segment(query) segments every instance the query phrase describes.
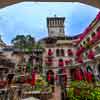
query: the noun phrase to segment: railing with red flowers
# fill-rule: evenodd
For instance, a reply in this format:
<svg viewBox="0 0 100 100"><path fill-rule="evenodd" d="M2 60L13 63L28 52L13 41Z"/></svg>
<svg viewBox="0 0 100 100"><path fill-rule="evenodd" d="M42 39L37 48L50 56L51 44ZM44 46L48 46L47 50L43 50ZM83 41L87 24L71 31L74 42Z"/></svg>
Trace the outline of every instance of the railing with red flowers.
<svg viewBox="0 0 100 100"><path fill-rule="evenodd" d="M53 60L51 59L47 59L45 63L48 65L52 65L53 64Z"/></svg>
<svg viewBox="0 0 100 100"><path fill-rule="evenodd" d="M71 64L72 62L72 60L71 59L67 59L66 61L65 59L65 65Z"/></svg>
<svg viewBox="0 0 100 100"><path fill-rule="evenodd" d="M70 49L68 49L67 54L68 52L68 56L73 56L73 51Z"/></svg>

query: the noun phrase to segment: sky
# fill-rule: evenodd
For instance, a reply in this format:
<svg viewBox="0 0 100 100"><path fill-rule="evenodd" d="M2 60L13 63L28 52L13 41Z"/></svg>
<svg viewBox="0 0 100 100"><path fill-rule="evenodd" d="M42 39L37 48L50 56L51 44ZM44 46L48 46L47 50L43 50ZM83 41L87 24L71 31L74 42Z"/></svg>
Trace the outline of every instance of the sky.
<svg viewBox="0 0 100 100"><path fill-rule="evenodd" d="M46 21L47 16L48 17L52 17L55 15L58 17L64 17L66 18L65 23L65 34L68 36L73 36L82 33L85 29L94 19L99 11L99 9L86 5L79 3L75 2L77 3L57 2L53 3L43 2L42 3L38 2L24 2L16 4L3 8L0 9L0 34L4 42L8 44L11 44L11 40L18 34L22 34L27 35L29 34L34 37L38 40L48 36Z"/></svg>

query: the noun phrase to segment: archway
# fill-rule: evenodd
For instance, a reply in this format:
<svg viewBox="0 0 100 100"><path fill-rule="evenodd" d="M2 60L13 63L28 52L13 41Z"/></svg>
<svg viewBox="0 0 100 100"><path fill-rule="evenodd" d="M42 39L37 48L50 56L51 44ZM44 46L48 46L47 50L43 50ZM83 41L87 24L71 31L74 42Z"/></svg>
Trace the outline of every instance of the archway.
<svg viewBox="0 0 100 100"><path fill-rule="evenodd" d="M0 2L0 6L1 8L11 5L22 2L28 2L30 1L33 2L31 1L36 2L78 2L89 5L94 6L92 7L100 8L100 1L98 0L1 0Z"/></svg>

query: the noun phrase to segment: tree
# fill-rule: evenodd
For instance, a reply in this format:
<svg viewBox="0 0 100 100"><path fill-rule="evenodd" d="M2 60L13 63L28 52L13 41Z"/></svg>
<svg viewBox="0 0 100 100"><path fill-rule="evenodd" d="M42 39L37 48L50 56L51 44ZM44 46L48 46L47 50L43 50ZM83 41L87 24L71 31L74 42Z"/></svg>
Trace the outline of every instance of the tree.
<svg viewBox="0 0 100 100"><path fill-rule="evenodd" d="M26 51L32 51L33 47L34 47L35 39L30 35L24 36L26 35L18 35L13 39L12 39L11 43L12 43L14 47L19 49L23 51L23 50Z"/></svg>

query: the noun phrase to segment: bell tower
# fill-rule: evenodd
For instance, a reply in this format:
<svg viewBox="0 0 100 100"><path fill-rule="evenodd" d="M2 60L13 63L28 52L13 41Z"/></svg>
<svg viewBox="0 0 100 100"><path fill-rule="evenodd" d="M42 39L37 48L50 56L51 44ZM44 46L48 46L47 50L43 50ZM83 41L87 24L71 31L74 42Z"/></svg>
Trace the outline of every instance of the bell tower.
<svg viewBox="0 0 100 100"><path fill-rule="evenodd" d="M65 35L64 29L64 25L65 17L58 17L54 16L56 17L48 17L47 20L48 36L51 37L64 37Z"/></svg>

